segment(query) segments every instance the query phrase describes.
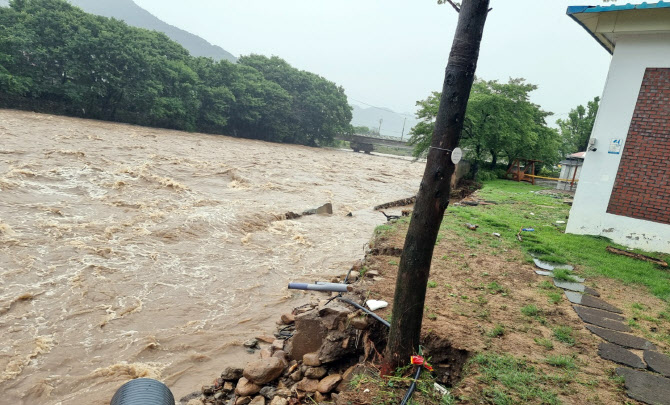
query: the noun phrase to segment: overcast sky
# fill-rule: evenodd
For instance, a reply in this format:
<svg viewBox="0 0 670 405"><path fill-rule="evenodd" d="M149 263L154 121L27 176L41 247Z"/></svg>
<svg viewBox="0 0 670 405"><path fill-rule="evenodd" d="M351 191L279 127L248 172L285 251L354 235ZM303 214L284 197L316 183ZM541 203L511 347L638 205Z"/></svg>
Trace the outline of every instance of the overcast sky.
<svg viewBox="0 0 670 405"><path fill-rule="evenodd" d="M296 67L316 73L344 87L351 103L388 107L398 112L414 112L416 100L425 99L431 91L440 90L457 19L457 13L448 5L437 5L435 0L344 0L334 1L310 0L134 0L138 4L166 22L196 34L238 56L253 53L280 56ZM568 5L599 5L601 0L491 0L492 9L487 20L477 71L478 77L505 81L510 77L523 77L540 88L531 96L533 101L556 114L554 118L564 118L572 108L602 94L611 57L588 33L564 14Z"/></svg>

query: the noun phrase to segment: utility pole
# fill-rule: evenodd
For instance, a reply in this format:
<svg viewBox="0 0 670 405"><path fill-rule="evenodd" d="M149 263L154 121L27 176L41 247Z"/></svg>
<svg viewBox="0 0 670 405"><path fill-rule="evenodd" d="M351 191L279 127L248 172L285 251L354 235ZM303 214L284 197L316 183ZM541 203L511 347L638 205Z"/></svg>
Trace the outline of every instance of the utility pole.
<svg viewBox="0 0 670 405"><path fill-rule="evenodd" d="M381 136L381 128L383 120L381 117L379 120L379 124L378 135Z"/></svg>
<svg viewBox="0 0 670 405"><path fill-rule="evenodd" d="M401 136L401 140L400 141L402 142L404 135L405 126L407 118L405 117L404 119L402 132Z"/></svg>

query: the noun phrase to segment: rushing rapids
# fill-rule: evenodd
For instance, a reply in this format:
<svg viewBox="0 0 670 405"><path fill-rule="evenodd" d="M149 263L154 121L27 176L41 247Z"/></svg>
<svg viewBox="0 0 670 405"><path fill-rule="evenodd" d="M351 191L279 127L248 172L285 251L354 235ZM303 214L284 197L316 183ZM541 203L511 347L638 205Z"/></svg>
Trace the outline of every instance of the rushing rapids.
<svg viewBox="0 0 670 405"><path fill-rule="evenodd" d="M360 257L374 227L385 220L372 206L415 194L425 165L397 158L361 155L339 150L310 148L5 110L0 110L0 388L3 404L106 404L122 383L139 376L161 379L171 388L177 399L207 384L229 361L249 359L240 342L260 332L269 331L280 313L298 304L305 295L287 290L288 280L320 281L345 272L353 261ZM335 214L278 221L283 213L313 208L331 201Z"/></svg>

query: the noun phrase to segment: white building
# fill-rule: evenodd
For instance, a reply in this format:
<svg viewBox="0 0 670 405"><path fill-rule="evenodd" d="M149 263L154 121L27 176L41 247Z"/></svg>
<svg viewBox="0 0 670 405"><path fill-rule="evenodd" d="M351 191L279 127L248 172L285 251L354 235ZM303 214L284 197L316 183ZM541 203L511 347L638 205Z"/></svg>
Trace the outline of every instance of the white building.
<svg viewBox="0 0 670 405"><path fill-rule="evenodd" d="M650 251L670 252L670 2L660 2L655 4L598 6L592 7L569 7L567 14L583 27L609 52L613 55L601 103L598 111L567 227L569 233L605 236L620 244Z"/></svg>

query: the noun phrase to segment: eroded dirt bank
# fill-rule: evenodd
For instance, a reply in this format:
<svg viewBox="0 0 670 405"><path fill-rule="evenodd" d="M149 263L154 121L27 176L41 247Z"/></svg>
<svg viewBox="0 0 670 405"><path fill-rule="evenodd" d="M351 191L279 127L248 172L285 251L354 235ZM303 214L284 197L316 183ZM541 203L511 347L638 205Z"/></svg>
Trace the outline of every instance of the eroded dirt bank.
<svg viewBox="0 0 670 405"><path fill-rule="evenodd" d="M108 403L114 391L131 377L144 376L162 379L178 398L197 389L234 359L243 361L246 355L239 343L255 332L267 330L280 314L298 304L303 295L286 290L288 280L312 281L343 272L361 253L374 227L385 220L371 206L412 195L418 187L424 165L400 159L147 128L0 109L0 354L0 389L7 404ZM312 216L286 221L274 221L282 213L317 207L326 202L333 202L333 216Z"/></svg>

